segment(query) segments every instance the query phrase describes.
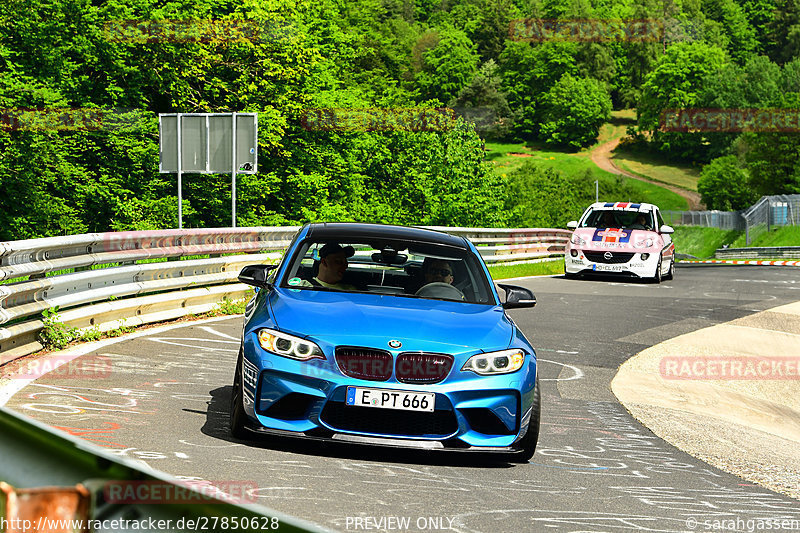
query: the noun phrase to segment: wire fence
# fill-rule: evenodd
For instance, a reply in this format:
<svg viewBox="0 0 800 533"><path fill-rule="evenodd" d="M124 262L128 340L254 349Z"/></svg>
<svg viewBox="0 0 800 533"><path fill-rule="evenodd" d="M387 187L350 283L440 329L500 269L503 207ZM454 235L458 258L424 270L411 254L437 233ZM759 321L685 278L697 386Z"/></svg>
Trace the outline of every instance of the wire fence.
<svg viewBox="0 0 800 533"><path fill-rule="evenodd" d="M746 222L743 216L738 212L731 212L711 210L712 211L661 211L666 223L670 225L686 225L712 227L729 230L746 230Z"/></svg>
<svg viewBox="0 0 800 533"><path fill-rule="evenodd" d="M800 225L800 194L790 195L764 196L755 204L746 210L734 212L722 211L661 211L666 223L672 225L689 225L721 228L719 229L745 231L747 246L760 236L776 226Z"/></svg>

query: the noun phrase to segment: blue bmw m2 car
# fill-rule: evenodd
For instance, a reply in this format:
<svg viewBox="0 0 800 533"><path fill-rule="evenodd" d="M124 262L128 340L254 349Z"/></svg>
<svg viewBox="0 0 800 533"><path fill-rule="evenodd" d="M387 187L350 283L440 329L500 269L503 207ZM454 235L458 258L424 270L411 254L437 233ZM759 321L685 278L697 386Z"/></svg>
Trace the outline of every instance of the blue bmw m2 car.
<svg viewBox="0 0 800 533"><path fill-rule="evenodd" d="M244 268L238 279L259 289L246 308L242 343L235 372L230 415L231 434L240 439L257 433L378 445L503 453L508 460L526 462L533 455L539 434L540 400L536 355L530 343L506 313L506 309L535 306L535 296L526 288L499 284L506 294L502 301L475 246L465 238L427 229L359 223L306 224L295 236L279 265L252 265Z"/></svg>

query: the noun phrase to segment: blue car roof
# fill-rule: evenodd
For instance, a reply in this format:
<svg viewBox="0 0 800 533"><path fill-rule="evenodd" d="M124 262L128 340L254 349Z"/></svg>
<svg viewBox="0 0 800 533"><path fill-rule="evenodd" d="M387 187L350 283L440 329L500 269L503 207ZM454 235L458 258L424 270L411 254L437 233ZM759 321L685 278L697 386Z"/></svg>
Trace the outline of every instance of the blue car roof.
<svg viewBox="0 0 800 533"><path fill-rule="evenodd" d="M410 227L364 223L320 223L316 224L308 224L306 237L321 241L330 240L354 241L361 240L368 241L386 239L411 241L449 246L465 249L469 248L464 238L433 230L416 227Z"/></svg>

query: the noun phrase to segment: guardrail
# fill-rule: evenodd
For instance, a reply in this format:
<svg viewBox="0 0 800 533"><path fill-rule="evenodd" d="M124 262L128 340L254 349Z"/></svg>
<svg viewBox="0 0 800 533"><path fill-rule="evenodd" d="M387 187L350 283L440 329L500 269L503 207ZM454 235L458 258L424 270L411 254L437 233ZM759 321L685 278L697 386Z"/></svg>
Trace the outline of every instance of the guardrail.
<svg viewBox="0 0 800 533"><path fill-rule="evenodd" d="M245 296L250 287L237 282L238 273L244 265L278 261L299 226L276 227L202 229L99 233L5 242L0 242L0 280L9 282L0 286L0 326L0 360L0 364L42 349L37 337L45 325L39 315L45 310L59 306L61 322L70 327L81 329L96 328L100 331L167 320L210 311L224 299L235 300ZM469 238L477 247L487 263L519 263L561 255L571 232L567 230L534 228L520 229L429 227ZM197 255L210 257L191 259Z"/></svg>
<svg viewBox="0 0 800 533"><path fill-rule="evenodd" d="M800 246L790 246L788 247L762 247L740 248L720 248L715 251L715 258L720 259L728 259L739 258L743 259L750 258L800 258Z"/></svg>
<svg viewBox="0 0 800 533"><path fill-rule="evenodd" d="M326 531L318 526L250 502L255 498L245 490L257 488L246 482L238 482L236 493L214 490L210 481L205 485L182 482L155 470L145 470L133 461L114 455L80 438L68 435L5 408L0 408L0 446L3 456L0 466L0 516L3 520L3 530L9 533L39 531L122 531L135 530L184 532L189 530L315 532Z"/></svg>

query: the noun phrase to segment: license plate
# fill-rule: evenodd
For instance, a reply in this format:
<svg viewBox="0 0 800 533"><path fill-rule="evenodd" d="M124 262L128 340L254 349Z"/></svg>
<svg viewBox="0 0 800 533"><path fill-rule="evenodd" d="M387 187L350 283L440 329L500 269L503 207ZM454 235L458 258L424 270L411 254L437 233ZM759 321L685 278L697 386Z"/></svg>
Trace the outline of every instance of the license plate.
<svg viewBox="0 0 800 533"><path fill-rule="evenodd" d="M435 393L391 390L354 387L348 387L347 391L346 404L352 406L383 408L416 411L434 412Z"/></svg>
<svg viewBox="0 0 800 533"><path fill-rule="evenodd" d="M623 271L625 267L623 266L625 265L612 265L596 264L598 265L594 265L596 271Z"/></svg>

